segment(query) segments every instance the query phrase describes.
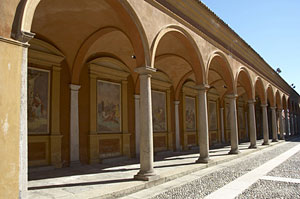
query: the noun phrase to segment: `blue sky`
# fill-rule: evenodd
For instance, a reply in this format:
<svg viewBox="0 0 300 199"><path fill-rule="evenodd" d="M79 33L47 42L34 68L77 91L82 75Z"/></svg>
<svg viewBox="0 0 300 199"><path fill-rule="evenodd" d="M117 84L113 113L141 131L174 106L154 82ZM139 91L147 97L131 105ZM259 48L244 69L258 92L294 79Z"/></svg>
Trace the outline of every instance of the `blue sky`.
<svg viewBox="0 0 300 199"><path fill-rule="evenodd" d="M257 53L261 55L268 64L275 69L279 67L282 71L280 74L288 84L294 83L296 86L295 90L300 94L300 0L202 0L202 1L250 45Z"/></svg>

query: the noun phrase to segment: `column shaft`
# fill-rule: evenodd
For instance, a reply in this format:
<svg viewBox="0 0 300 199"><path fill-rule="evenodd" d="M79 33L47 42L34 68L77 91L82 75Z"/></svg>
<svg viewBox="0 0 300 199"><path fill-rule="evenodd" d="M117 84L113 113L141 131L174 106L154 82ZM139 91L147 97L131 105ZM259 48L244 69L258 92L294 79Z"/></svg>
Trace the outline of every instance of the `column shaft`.
<svg viewBox="0 0 300 199"><path fill-rule="evenodd" d="M140 152L140 117L139 112L140 114L140 95L136 95L134 96L135 100L135 134L136 150L136 155L139 156Z"/></svg>
<svg viewBox="0 0 300 199"><path fill-rule="evenodd" d="M272 113L272 129L273 137L272 141L274 142L278 142L278 139L277 126L276 110L276 107L271 107Z"/></svg>
<svg viewBox="0 0 300 199"><path fill-rule="evenodd" d="M201 85L200 87L199 85L198 98L198 115L197 120L199 125L198 130L198 135L199 139L198 139L200 151L200 156L198 160L195 162L200 163L208 163L209 161L209 137L208 120L207 101L207 93L208 85Z"/></svg>
<svg viewBox="0 0 300 199"><path fill-rule="evenodd" d="M257 138L256 127L255 109L255 105L253 100L252 100L248 102L249 114L249 122L250 138L250 144L249 148L257 148L256 143Z"/></svg>
<svg viewBox="0 0 300 199"><path fill-rule="evenodd" d="M282 109L278 109L279 123L280 138L282 141L284 138L284 126L282 113Z"/></svg>
<svg viewBox="0 0 300 199"><path fill-rule="evenodd" d="M294 135L294 118L293 113L290 113L290 123L291 135Z"/></svg>
<svg viewBox="0 0 300 199"><path fill-rule="evenodd" d="M70 147L71 147L70 151L71 159L70 157L71 163L71 164L78 163L80 159L79 156L79 128L78 101L78 95L80 87L81 86L77 85L70 84L71 96L70 118Z"/></svg>
<svg viewBox="0 0 300 199"><path fill-rule="evenodd" d="M175 106L175 128L176 144L176 150L179 151L181 150L180 145L180 132L179 117L179 105L180 101L176 101L174 102Z"/></svg>
<svg viewBox="0 0 300 199"><path fill-rule="evenodd" d="M142 67L135 70L140 74L140 133L140 170L137 175L134 176L135 179L148 181L156 179L158 177L155 173L153 167L153 137L152 114L152 108L151 85L151 73L156 71L154 68L146 67Z"/></svg>
<svg viewBox="0 0 300 199"><path fill-rule="evenodd" d="M290 125L288 113L287 109L284 110L285 114L285 122L286 126L285 124L286 130L286 136L289 136L290 134Z"/></svg>
<svg viewBox="0 0 300 199"><path fill-rule="evenodd" d="M231 134L231 152L230 150L229 154L237 154L239 153L238 144L238 129L237 118L236 101L236 96L234 95L232 96L230 96L230 116Z"/></svg>
<svg viewBox="0 0 300 199"><path fill-rule="evenodd" d="M263 121L263 134L264 140L263 145L269 145L269 137L268 122L267 108L267 104L263 105L261 105L262 109Z"/></svg>
<svg viewBox="0 0 300 199"><path fill-rule="evenodd" d="M298 130L297 127L297 117L295 113L294 114L294 127L295 125L294 130L294 135L296 135Z"/></svg>
<svg viewBox="0 0 300 199"><path fill-rule="evenodd" d="M224 108L220 108L220 120L221 130L222 142L225 143L225 138L224 123Z"/></svg>

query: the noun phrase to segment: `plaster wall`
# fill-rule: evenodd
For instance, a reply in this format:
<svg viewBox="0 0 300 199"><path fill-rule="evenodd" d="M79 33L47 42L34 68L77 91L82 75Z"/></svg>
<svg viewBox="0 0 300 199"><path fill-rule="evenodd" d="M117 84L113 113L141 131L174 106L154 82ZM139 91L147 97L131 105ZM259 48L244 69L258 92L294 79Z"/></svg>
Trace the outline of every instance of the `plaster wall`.
<svg viewBox="0 0 300 199"><path fill-rule="evenodd" d="M0 198L18 198L19 190L19 173L20 165L19 158L20 136L20 123L21 93L21 69L23 53L23 47L0 41L0 108L1 112L0 117L0 147L1 145L0 156L3 161L0 163Z"/></svg>

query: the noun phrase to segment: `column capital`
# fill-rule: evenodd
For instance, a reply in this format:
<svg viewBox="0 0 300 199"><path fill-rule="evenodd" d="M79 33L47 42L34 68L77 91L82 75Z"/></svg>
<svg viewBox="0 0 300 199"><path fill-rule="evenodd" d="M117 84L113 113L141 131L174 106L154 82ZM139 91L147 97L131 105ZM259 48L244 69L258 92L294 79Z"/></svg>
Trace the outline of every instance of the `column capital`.
<svg viewBox="0 0 300 199"><path fill-rule="evenodd" d="M52 67L53 71L59 72L63 69L59 66L53 65Z"/></svg>
<svg viewBox="0 0 300 199"><path fill-rule="evenodd" d="M151 75L151 74L156 72L158 70L155 68L153 68L149 66L145 66L147 67L139 67L134 69L134 71L140 75Z"/></svg>
<svg viewBox="0 0 300 199"><path fill-rule="evenodd" d="M74 91L79 91L79 90L81 87L81 85L71 84L69 85L71 90Z"/></svg>
<svg viewBox="0 0 300 199"><path fill-rule="evenodd" d="M181 102L177 100L175 101L174 102L175 105L179 105L180 103Z"/></svg>
<svg viewBox="0 0 300 199"><path fill-rule="evenodd" d="M265 108L263 107L268 107L268 104L261 104L261 107Z"/></svg>
<svg viewBox="0 0 300 199"><path fill-rule="evenodd" d="M206 91L211 87L207 84L199 84L201 85L196 85L196 89L202 91Z"/></svg>
<svg viewBox="0 0 300 199"><path fill-rule="evenodd" d="M271 106L270 109L272 110L276 110L276 107L275 106Z"/></svg>
<svg viewBox="0 0 300 199"><path fill-rule="evenodd" d="M250 99L249 101L248 99L248 104L253 104L257 101L254 99Z"/></svg>
<svg viewBox="0 0 300 199"><path fill-rule="evenodd" d="M134 97L136 100L140 99L140 95L139 94L135 94Z"/></svg>
<svg viewBox="0 0 300 199"><path fill-rule="evenodd" d="M232 99L237 99L238 97L238 95L236 94L230 94L226 95L227 98Z"/></svg>

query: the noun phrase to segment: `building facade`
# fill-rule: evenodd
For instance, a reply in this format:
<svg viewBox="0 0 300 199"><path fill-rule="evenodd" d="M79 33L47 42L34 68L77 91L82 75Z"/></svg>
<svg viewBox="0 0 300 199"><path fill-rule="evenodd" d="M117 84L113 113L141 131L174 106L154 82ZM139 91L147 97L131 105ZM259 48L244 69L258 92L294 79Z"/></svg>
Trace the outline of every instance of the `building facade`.
<svg viewBox="0 0 300 199"><path fill-rule="evenodd" d="M250 147L255 148L257 139L264 139L264 144L299 133L299 96L251 47L201 2L196 0L182 1L160 0L92 0L88 1L72 0L1 0L0 13L1 22L0 27L0 110L0 156L4 162L0 164L0 198L26 198L28 167L52 166L58 168L67 167L73 164L91 164L100 163L104 159L125 156L129 158L140 156L141 168L135 179L148 180L157 178L153 169L153 152L165 151L188 150L199 145L200 151L198 163L209 163L209 147L224 144L231 144L231 153L239 154L238 143L250 141Z"/></svg>

